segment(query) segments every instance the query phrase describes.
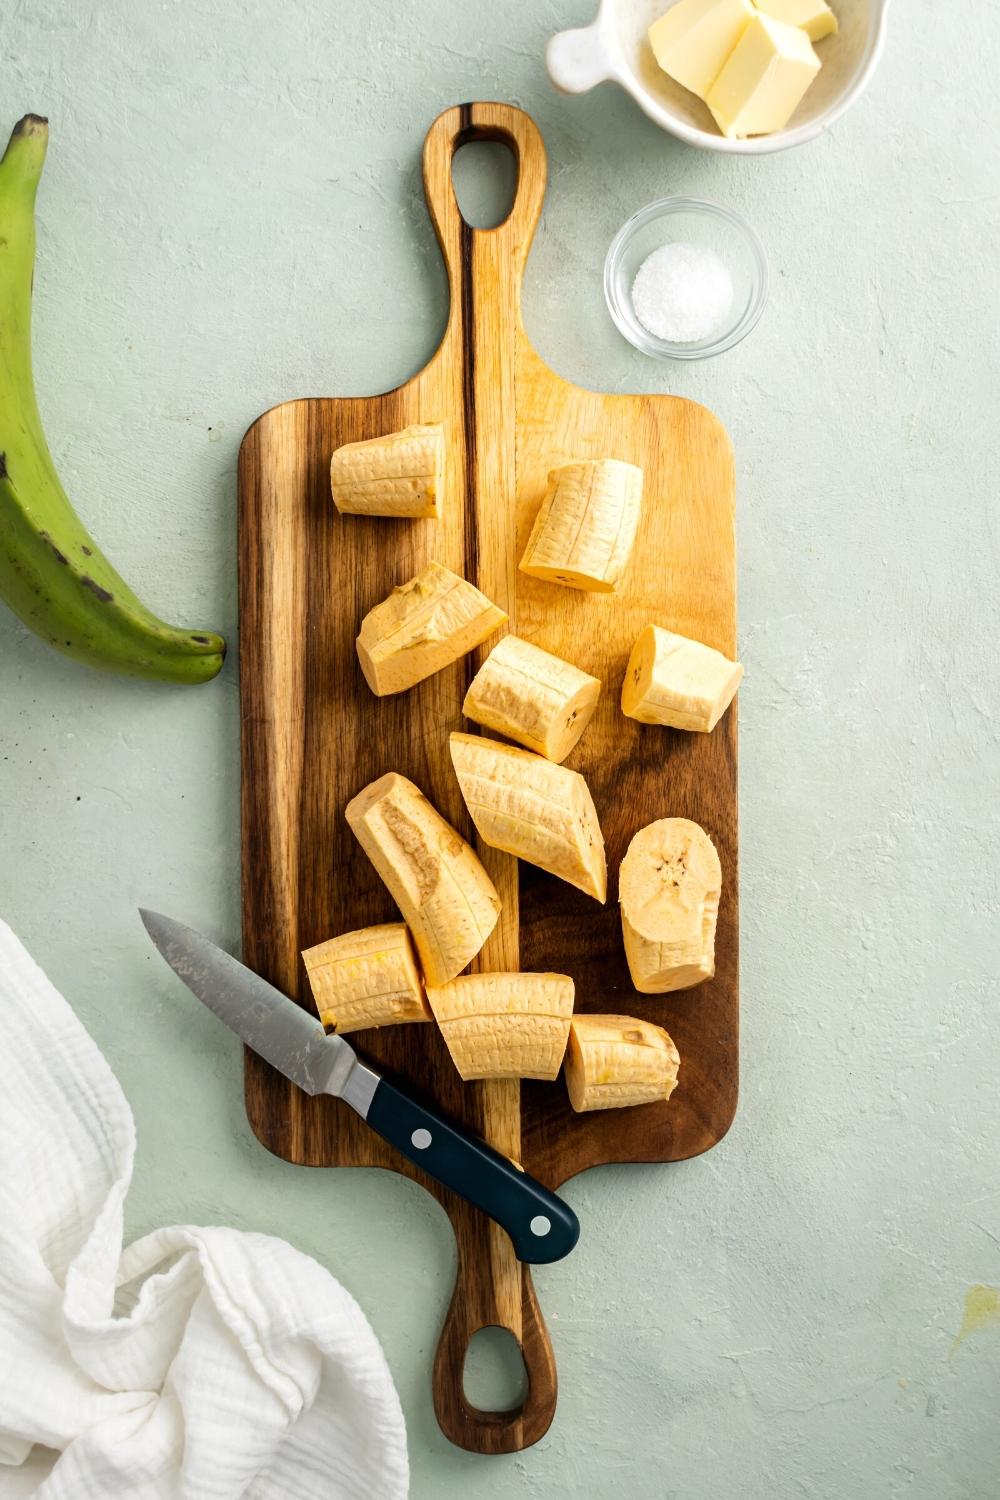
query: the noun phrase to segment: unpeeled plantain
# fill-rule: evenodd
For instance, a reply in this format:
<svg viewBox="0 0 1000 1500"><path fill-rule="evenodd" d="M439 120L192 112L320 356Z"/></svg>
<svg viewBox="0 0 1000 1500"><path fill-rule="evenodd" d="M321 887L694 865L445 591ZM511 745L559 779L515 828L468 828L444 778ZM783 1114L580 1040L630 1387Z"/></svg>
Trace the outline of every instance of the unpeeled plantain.
<svg viewBox="0 0 1000 1500"><path fill-rule="evenodd" d="M47 120L28 114L16 125L0 165L0 597L29 628L63 654L88 665L131 676L180 683L200 683L218 674L226 646L219 634L170 627L151 613L125 584L81 524L61 484L48 448L36 402L31 365L30 322L35 241L34 204L49 138Z"/></svg>

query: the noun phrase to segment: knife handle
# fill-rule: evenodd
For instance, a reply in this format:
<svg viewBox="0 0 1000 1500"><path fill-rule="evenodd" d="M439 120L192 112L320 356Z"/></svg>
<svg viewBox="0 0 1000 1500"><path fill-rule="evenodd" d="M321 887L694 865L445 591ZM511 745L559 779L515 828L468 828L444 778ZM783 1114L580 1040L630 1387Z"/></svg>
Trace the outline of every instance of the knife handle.
<svg viewBox="0 0 1000 1500"><path fill-rule="evenodd" d="M383 1077L378 1083L366 1113L366 1122L408 1159L432 1177L480 1209L502 1227L511 1238L518 1260L529 1263L550 1263L565 1257L576 1246L580 1227L576 1215L565 1202L478 1137L421 1104Z"/></svg>

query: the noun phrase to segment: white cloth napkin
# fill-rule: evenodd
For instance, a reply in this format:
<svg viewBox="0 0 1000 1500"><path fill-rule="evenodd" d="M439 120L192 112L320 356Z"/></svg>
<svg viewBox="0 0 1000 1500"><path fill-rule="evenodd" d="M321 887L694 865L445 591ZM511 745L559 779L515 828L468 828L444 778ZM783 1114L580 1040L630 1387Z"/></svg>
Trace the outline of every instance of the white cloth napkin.
<svg viewBox="0 0 1000 1500"><path fill-rule="evenodd" d="M359 1306L325 1269L281 1240L260 1234L186 1226L161 1229L122 1249L123 1203L132 1174L136 1135L131 1110L109 1066L72 1011L6 926L0 921L0 1465L25 1465L21 1472L0 1467L0 1494L32 1494L47 1500L335 1500L395 1500L409 1491L402 1411L381 1349Z"/></svg>

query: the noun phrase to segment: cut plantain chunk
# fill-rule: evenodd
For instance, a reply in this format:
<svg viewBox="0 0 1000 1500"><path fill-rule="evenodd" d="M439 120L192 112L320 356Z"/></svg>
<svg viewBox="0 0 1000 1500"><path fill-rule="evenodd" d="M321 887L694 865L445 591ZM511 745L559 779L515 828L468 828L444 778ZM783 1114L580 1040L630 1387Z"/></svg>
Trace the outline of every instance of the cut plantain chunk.
<svg viewBox="0 0 1000 1500"><path fill-rule="evenodd" d="M578 1015L573 1017L565 1066L565 1074L571 1105L578 1112L650 1103L668 1099L676 1086L680 1057L672 1040L664 1029L647 1021L628 1016L612 1015Z"/></svg>
<svg viewBox="0 0 1000 1500"><path fill-rule="evenodd" d="M394 591L364 617L356 645L362 671L373 692L378 696L399 693L447 666L477 646L506 621L507 615L470 583L433 561L427 568Z"/></svg>
<svg viewBox="0 0 1000 1500"><path fill-rule="evenodd" d="M574 999L574 982L569 976L551 973L485 973L459 977L446 985L428 988L428 1002L462 1079L517 1078L555 1079L558 1074L566 1048Z"/></svg>
<svg viewBox="0 0 1000 1500"><path fill-rule="evenodd" d="M716 922L721 891L721 869L718 854L708 834L695 822L681 818L667 818L644 827L633 837L620 867L619 894L625 950L633 982L640 994L662 993L691 987L713 976Z"/></svg>
<svg viewBox="0 0 1000 1500"><path fill-rule="evenodd" d="M601 681L554 655L514 635L507 635L496 645L469 686L462 712L469 718L556 763L563 761L579 740L596 707L601 689Z"/></svg>
<svg viewBox="0 0 1000 1500"><path fill-rule="evenodd" d="M633 545L640 517L643 471L635 465L612 459L572 462L550 471L546 491L519 567L529 575L582 590L594 592L613 592L622 576Z"/></svg>
<svg viewBox="0 0 1000 1500"><path fill-rule="evenodd" d="M319 1015L324 1026L342 1034L362 1029L402 1023L425 1022L431 1019L409 932L404 923L390 923L349 932L305 950L302 955Z"/></svg>
<svg viewBox="0 0 1000 1500"><path fill-rule="evenodd" d="M743 667L705 644L650 624L639 635L631 652L622 689L621 706L624 714L643 723L666 725L685 730L708 732L712 731L733 700L743 676Z"/></svg>
<svg viewBox="0 0 1000 1500"><path fill-rule="evenodd" d="M474 851L440 815L416 785L398 773L389 773L369 785L346 806L346 819L399 908L413 936L427 983L440 985L454 978L479 952L497 923L501 905L497 892Z"/></svg>
<svg viewBox="0 0 1000 1500"><path fill-rule="evenodd" d="M603 837L589 788L581 774L530 753L484 737L455 732L450 735L451 753L460 788L479 835L485 843L535 865L602 902L606 900L607 876Z"/></svg>
<svg viewBox="0 0 1000 1500"><path fill-rule="evenodd" d="M343 445L334 452L331 462L331 487L335 507L342 513L397 518L437 518L444 485L445 444L441 424L419 424L388 435Z"/></svg>

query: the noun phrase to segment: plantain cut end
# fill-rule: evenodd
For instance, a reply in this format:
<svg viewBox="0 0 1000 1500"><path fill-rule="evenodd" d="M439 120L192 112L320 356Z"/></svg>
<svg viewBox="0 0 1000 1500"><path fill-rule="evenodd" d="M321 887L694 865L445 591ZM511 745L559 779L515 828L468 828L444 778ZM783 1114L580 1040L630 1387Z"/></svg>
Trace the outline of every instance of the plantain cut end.
<svg viewBox="0 0 1000 1500"><path fill-rule="evenodd" d="M18 183L29 188L32 195L41 174L47 148L49 129L47 118L27 113L14 127L0 164L0 186L5 181L11 187Z"/></svg>
<svg viewBox="0 0 1000 1500"><path fill-rule="evenodd" d="M194 649L185 662L182 654L178 653L178 674L176 680L196 685L210 681L217 677L224 664L227 652L227 644L224 638L212 632L189 633L189 639ZM164 673L166 681L172 679Z"/></svg>
<svg viewBox="0 0 1000 1500"><path fill-rule="evenodd" d="M224 660L228 645L223 637L213 632L194 633L192 631L189 635L189 640L201 649L201 654L210 655L218 654Z"/></svg>
<svg viewBox="0 0 1000 1500"><path fill-rule="evenodd" d="M126 657L91 659L88 664L124 675L170 684L196 686L210 682L218 676L225 662L226 645L222 638L209 633L194 635L188 632L174 632L172 641L161 651L138 655L131 660ZM66 652L84 660L77 652Z"/></svg>
<svg viewBox="0 0 1000 1500"><path fill-rule="evenodd" d="M33 113L28 113L17 122L12 133L12 138L18 136L42 136L47 138L49 125L48 117L41 116Z"/></svg>
<svg viewBox="0 0 1000 1500"><path fill-rule="evenodd" d="M227 656L227 642L223 637L214 632L189 633L189 639L194 648L190 680L195 683L209 681L216 677L221 670Z"/></svg>

